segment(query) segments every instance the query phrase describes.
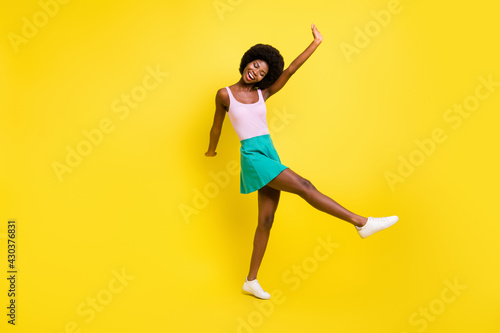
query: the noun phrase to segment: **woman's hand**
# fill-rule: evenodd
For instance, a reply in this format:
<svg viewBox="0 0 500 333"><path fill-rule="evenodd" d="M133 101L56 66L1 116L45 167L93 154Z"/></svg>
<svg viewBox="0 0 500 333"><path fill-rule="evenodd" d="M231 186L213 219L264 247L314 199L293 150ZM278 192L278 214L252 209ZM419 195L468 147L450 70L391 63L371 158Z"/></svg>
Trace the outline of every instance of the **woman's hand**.
<svg viewBox="0 0 500 333"><path fill-rule="evenodd" d="M315 23L314 25L313 23L311 27L315 43L316 41L318 45L319 44L322 42L323 38L320 32L318 31L316 25L315 27Z"/></svg>
<svg viewBox="0 0 500 333"><path fill-rule="evenodd" d="M271 86L267 88L267 98L273 95L283 88L283 87L288 81L291 77L303 64L313 53L318 47L324 38L313 23L311 27L314 39L310 44L283 72L278 78Z"/></svg>
<svg viewBox="0 0 500 333"><path fill-rule="evenodd" d="M205 154L205 156L209 157L213 157L217 155L217 152L208 152L208 150Z"/></svg>

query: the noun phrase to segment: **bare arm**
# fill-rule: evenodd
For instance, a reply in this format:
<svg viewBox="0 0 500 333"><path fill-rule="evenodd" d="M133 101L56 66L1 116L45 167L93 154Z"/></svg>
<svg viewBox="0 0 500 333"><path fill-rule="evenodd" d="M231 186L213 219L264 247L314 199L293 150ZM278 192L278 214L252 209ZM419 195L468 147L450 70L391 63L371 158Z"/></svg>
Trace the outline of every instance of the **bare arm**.
<svg viewBox="0 0 500 333"><path fill-rule="evenodd" d="M227 107L224 101L226 99L225 96L226 93L224 89L219 89L216 95L216 109L215 113L212 127L210 131L210 140L208 149L204 156L212 157L217 155L216 149L220 136L222 128L223 122L225 118Z"/></svg>
<svg viewBox="0 0 500 333"><path fill-rule="evenodd" d="M277 80L268 88L263 90L265 100L280 90L281 90L291 77L313 53L321 43L323 38L320 32L318 31L316 26L313 23L311 27L314 39L312 43L286 68Z"/></svg>

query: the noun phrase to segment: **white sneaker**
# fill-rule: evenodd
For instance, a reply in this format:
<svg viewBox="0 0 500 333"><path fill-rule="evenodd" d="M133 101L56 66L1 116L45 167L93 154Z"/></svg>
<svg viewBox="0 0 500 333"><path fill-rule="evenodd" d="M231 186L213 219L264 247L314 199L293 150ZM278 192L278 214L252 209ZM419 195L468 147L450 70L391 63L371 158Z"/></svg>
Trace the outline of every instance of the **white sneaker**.
<svg viewBox="0 0 500 333"><path fill-rule="evenodd" d="M367 223L362 227L355 226L361 238L365 238L377 232L387 228L394 224L399 220L398 216L390 216L388 217L384 217L378 218L368 217Z"/></svg>
<svg viewBox="0 0 500 333"><path fill-rule="evenodd" d="M243 286L243 290L254 295L254 296L258 298L267 300L271 297L269 293L264 291L260 285L257 279L255 279L251 281L248 281L247 278Z"/></svg>

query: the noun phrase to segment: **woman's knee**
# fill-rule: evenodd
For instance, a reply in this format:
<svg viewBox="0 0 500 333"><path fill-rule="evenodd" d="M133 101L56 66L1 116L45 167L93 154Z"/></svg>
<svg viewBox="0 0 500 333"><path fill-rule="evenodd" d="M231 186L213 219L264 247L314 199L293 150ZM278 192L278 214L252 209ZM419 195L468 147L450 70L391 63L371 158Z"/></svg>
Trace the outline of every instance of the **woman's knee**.
<svg viewBox="0 0 500 333"><path fill-rule="evenodd" d="M304 178L300 177L300 178L298 181L299 185L298 186L298 193L296 193L302 197L306 197L316 190L315 186L308 180Z"/></svg>
<svg viewBox="0 0 500 333"><path fill-rule="evenodd" d="M261 216L259 219L259 227L260 227L266 230L271 230L274 220L274 214L266 214L268 215Z"/></svg>

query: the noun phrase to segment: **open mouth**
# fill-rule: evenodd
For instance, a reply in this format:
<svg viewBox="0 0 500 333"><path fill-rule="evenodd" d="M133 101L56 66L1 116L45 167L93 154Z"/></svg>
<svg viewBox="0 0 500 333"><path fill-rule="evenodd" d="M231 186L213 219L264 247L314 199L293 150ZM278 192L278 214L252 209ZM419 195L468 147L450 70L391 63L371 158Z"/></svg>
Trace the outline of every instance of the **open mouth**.
<svg viewBox="0 0 500 333"><path fill-rule="evenodd" d="M247 77L250 81L255 79L255 75L254 77L251 72L248 72Z"/></svg>

